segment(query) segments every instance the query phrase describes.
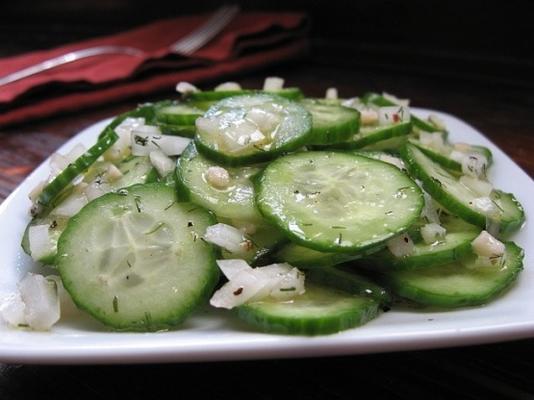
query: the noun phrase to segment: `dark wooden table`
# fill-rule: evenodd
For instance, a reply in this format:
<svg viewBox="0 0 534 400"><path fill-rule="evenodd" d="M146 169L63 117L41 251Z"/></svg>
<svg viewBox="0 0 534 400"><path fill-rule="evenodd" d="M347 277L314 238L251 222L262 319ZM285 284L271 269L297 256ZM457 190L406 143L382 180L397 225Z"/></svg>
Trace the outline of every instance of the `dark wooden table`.
<svg viewBox="0 0 534 400"><path fill-rule="evenodd" d="M36 396L84 399L149 398L183 398L187 396L206 398L244 398L347 399L370 395L378 398L411 399L419 395L430 395L432 399L463 398L477 399L494 398L534 399L534 339L506 343L436 350L312 359L131 366L0 366L0 399L28 399ZM530 176L534 176L534 138L533 97L527 88L508 82L497 83L455 74L426 73L384 66L364 65L339 56L338 47L318 45L308 60L236 77L244 86L259 87L264 75L283 75L289 84L299 86L310 95L322 95L328 86L337 86L342 96L360 94L368 90L384 90L411 98L413 104L451 113L463 119L484 133L517 162ZM133 107L141 98L0 130L0 199L4 199L36 166L67 139L94 122ZM153 100L170 96L170 91L153 96Z"/></svg>

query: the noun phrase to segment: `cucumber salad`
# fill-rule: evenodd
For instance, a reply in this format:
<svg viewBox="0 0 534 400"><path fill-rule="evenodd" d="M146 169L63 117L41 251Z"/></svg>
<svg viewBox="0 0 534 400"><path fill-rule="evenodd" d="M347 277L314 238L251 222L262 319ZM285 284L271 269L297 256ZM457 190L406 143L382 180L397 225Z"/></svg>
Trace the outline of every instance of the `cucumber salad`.
<svg viewBox="0 0 534 400"><path fill-rule="evenodd" d="M481 145L449 142L447 126L435 115L419 117L412 114L407 101L388 94L369 93L359 97L339 98L335 88L328 89L325 98L306 98L298 88L284 86L282 78L267 78L263 90L244 89L232 81L205 92L186 82L177 84L177 99L142 105L113 119L90 149L79 145L66 154L54 154L50 161L50 177L31 192L31 219L21 239L22 249L37 262L50 267L37 274L28 273L0 306L0 315L11 326L46 331L72 306L115 331L155 331L175 329L199 307L208 305L237 316L260 331L304 335L330 334L362 325L399 303L448 309L485 304L502 295L514 283L523 267L523 250L510 239L526 220L522 207L513 195L493 186L487 177L492 164L492 152Z"/></svg>

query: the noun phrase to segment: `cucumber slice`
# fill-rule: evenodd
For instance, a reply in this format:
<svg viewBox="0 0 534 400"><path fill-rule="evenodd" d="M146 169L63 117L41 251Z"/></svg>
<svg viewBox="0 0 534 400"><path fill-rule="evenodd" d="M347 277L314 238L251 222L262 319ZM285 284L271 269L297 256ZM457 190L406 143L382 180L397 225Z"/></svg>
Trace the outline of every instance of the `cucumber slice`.
<svg viewBox="0 0 534 400"><path fill-rule="evenodd" d="M198 150L209 158L227 165L241 165L270 160L274 158L281 153L298 149L309 141L311 133L311 115L299 104L280 97L264 94L232 97L222 100L209 109L203 118L197 119L197 132L195 140Z"/></svg>
<svg viewBox="0 0 534 400"><path fill-rule="evenodd" d="M338 105L326 104L324 102L311 99L307 99L301 102L312 116L312 137L309 144L325 145L348 141L352 136L358 132L359 126L359 111Z"/></svg>
<svg viewBox="0 0 534 400"><path fill-rule="evenodd" d="M427 156L434 161L441 165L445 168L456 173L462 173L462 164L450 158L446 155L440 153L432 149L425 146L418 141L414 139L409 139L409 142L414 145L420 150ZM490 150L485 147L472 145L472 151L483 155L488 161L488 166L492 165L492 154Z"/></svg>
<svg viewBox="0 0 534 400"><path fill-rule="evenodd" d="M53 207L55 201L65 188L67 188L75 178L87 170L107 149L113 145L118 138L117 134L113 130L109 130L105 135L98 139L97 143L90 148L73 162L71 163L43 189L37 200L40 210L38 215L43 216L47 210Z"/></svg>
<svg viewBox="0 0 534 400"><path fill-rule="evenodd" d="M361 253L353 255L344 253L324 252L315 250L301 246L295 243L286 243L273 257L278 262L286 262L296 267L304 269L309 269L327 267L337 265L358 259L363 256Z"/></svg>
<svg viewBox="0 0 534 400"><path fill-rule="evenodd" d="M193 138L196 132L196 128L195 125L175 125L164 123L158 122L157 125L161 130L162 134L169 135L180 136L184 137Z"/></svg>
<svg viewBox="0 0 534 400"><path fill-rule="evenodd" d="M193 125L198 117L202 116L203 111L192 105L184 103L174 102L173 103L156 108L155 115L156 120L161 123L180 126L187 125Z"/></svg>
<svg viewBox="0 0 534 400"><path fill-rule="evenodd" d="M157 175L157 171L153 167L148 157L132 156L120 162L117 167L123 175L117 180L112 183L112 187L116 189L125 188L136 184L147 183L154 181L154 179ZM156 176L154 177L154 172Z"/></svg>
<svg viewBox="0 0 534 400"><path fill-rule="evenodd" d="M345 150L355 149L359 149L373 145L377 145L393 138L403 137L407 135L411 132L412 126L410 122L402 122L394 124L381 126L361 127L358 133L352 136L350 140L333 145L332 148L347 149ZM392 147L389 142L386 148ZM397 147L397 141L393 147ZM376 148L378 151L380 148Z"/></svg>
<svg viewBox="0 0 534 400"><path fill-rule="evenodd" d="M498 296L515 281L523 267L523 250L512 242L506 242L505 261L503 266L474 268L471 264L463 265L459 262L436 267L413 270L398 270L392 271L385 275L385 280L393 291L400 296L426 305L452 308L453 307L472 306L486 303Z"/></svg>
<svg viewBox="0 0 534 400"><path fill-rule="evenodd" d="M419 217L423 204L423 195L417 184L397 168L384 162L348 153L325 152L301 152L282 157L269 164L258 179L256 203L264 217L279 227L296 243L319 251L354 253L382 246L387 239L408 229Z"/></svg>
<svg viewBox="0 0 534 400"><path fill-rule="evenodd" d="M334 333L364 324L378 315L379 309L379 303L371 298L352 294L334 289L307 284L305 294L298 296L291 301L282 302L268 301L251 303L240 306L237 310L239 317L266 332L302 335L313 335Z"/></svg>
<svg viewBox="0 0 534 400"><path fill-rule="evenodd" d="M52 216L48 215L43 217L33 219L27 226L24 232L21 244L21 246L26 254L32 257L29 236L29 231L30 227L40 225L48 225L49 227L48 234L49 232L49 242L47 246L47 252L41 257L34 259L35 261L40 262L46 265L54 265L57 252L57 242L60 236L67 224L68 218L57 216Z"/></svg>
<svg viewBox="0 0 534 400"><path fill-rule="evenodd" d="M376 93L367 93L362 97L362 101L366 104L373 104L380 107L394 106L398 104ZM445 133L446 131L439 128L430 122L422 119L412 114L410 120L414 127L427 132L433 132L440 131Z"/></svg>
<svg viewBox="0 0 534 400"><path fill-rule="evenodd" d="M466 223L459 219L453 217L447 222L442 223L447 230L447 233L444 239L431 244L427 244L422 241L415 243L414 252L412 255L400 258L393 256L389 250L384 250L374 254L360 262L370 268L397 269L405 269L428 268L453 262L473 253L471 243L480 234L480 229L472 225Z"/></svg>
<svg viewBox="0 0 534 400"><path fill-rule="evenodd" d="M243 90L232 90L210 91L200 91L191 93L187 95L187 98L193 102L203 102L218 101L226 98L243 95L268 94L272 94L291 100L297 100L302 99L303 95L300 89L295 87L289 87L274 91L250 90L245 89Z"/></svg>
<svg viewBox="0 0 534 400"><path fill-rule="evenodd" d="M490 196L491 200L496 204L496 214L486 215L473 206L475 199L479 197L476 193L459 182L459 178L455 177L441 166L434 162L415 146L410 143L401 149L401 154L413 176L421 180L424 188L435 200L452 213L472 224L484 228L489 228L499 236L504 236L516 230L521 226L525 219L523 208L512 194L494 190Z"/></svg>
<svg viewBox="0 0 534 400"><path fill-rule="evenodd" d="M153 331L172 327L184 320L196 306L206 299L213 289L218 277L214 249L200 238L208 226L214 223L212 216L200 207L187 203L177 203L174 190L162 184L147 184L134 186L117 193L109 193L89 203L76 216L72 217L58 242L58 268L65 287L78 307L84 310L103 323L119 330Z"/></svg>
<svg viewBox="0 0 534 400"><path fill-rule="evenodd" d="M218 167L218 165L198 153L194 144L190 144L183 153L178 161L176 171L177 190L180 198L191 201L213 211L218 217L251 221L261 221L262 218L254 204L254 189L250 178L260 171L260 166L250 166L238 168L225 168L230 176L230 183L228 187L220 189L210 185L206 179L207 170L211 167Z"/></svg>

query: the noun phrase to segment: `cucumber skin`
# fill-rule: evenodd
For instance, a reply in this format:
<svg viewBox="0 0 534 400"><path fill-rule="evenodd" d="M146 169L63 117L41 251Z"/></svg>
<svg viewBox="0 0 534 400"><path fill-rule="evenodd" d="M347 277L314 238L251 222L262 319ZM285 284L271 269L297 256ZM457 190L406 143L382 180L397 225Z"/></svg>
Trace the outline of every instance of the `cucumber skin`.
<svg viewBox="0 0 534 400"><path fill-rule="evenodd" d="M71 234L70 231L74 229L77 224L84 209L98 207L100 202L105 201L107 197L118 196L123 197L116 193L110 192L86 204L79 213L70 218L65 229L58 240L58 255L56 259L58 263L57 267L62 278L63 284L76 306L115 331L125 331L154 332L167 329L174 327L184 321L198 305L207 302L219 280L220 276L219 269L216 265L216 259L219 253L210 245L207 250L210 253L212 261L212 268L200 293L196 302L191 302L185 310L172 318L168 319L164 322L147 324L143 321L139 321L135 324L118 326L114 324L113 318L111 319L104 317L90 307L86 307L77 297L75 292L72 291L70 281L63 279L61 259L60 255L65 253L63 249L64 243ZM127 189L133 190L137 187L145 187L155 190L161 187L167 187L163 184L159 183L152 183L148 184L140 184L131 186ZM205 210L208 216L210 224L217 224L214 214L207 210ZM199 205L195 207L202 209Z"/></svg>
<svg viewBox="0 0 534 400"><path fill-rule="evenodd" d="M380 131L374 134L368 135L356 140L339 143L335 144L330 148L345 150L351 150L360 149L370 145L379 143L385 140L408 135L412 130L412 122L402 122L391 126L385 131Z"/></svg>
<svg viewBox="0 0 534 400"><path fill-rule="evenodd" d="M229 97L243 95L266 94L274 94L289 100L298 100L304 97L299 88L293 87L288 87L278 91L274 91L252 90L248 89L225 91L204 91L194 92L187 95L186 98L194 103L195 102L202 102L217 101Z"/></svg>
<svg viewBox="0 0 534 400"><path fill-rule="evenodd" d="M159 122L158 121L157 126L161 129L162 134L176 136L180 136L190 138L194 138L196 131L195 125L176 125Z"/></svg>
<svg viewBox="0 0 534 400"><path fill-rule="evenodd" d="M433 306L445 308L453 308L482 305L487 303L503 292L516 280L523 268L523 264L524 250L512 242L506 242L506 253L511 252L514 259L514 263L519 263L513 266L514 270L505 280L488 292L478 295L463 295L460 297L451 296L437 293L433 293L417 287L404 284L386 275L383 277L387 287L393 291L397 295L427 306Z"/></svg>
<svg viewBox="0 0 534 400"><path fill-rule="evenodd" d="M483 229L486 229L487 217L462 204L451 195L441 188L441 183L437 179L430 176L418 164L414 157L410 148L412 145L408 144L400 149L401 156L405 162L410 174L421 180L426 191L443 206L452 213L458 216L466 221ZM500 225L499 232L499 236L506 236L514 232L521 227L525 219L524 210L512 194L498 191L502 195L510 196L512 201L517 204L520 214L519 218L507 221L498 221Z"/></svg>
<svg viewBox="0 0 534 400"><path fill-rule="evenodd" d="M319 320L315 319L302 319L296 320L289 317L276 317L277 322L273 323L272 318L269 314L254 308L254 304L241 306L237 308L237 314L239 318L251 324L260 328L263 332L296 335L309 335L307 336L330 334L360 326L373 319L379 314L379 304L372 299L368 299L366 304L358 309L346 311L342 314L338 314L330 318L324 317Z"/></svg>

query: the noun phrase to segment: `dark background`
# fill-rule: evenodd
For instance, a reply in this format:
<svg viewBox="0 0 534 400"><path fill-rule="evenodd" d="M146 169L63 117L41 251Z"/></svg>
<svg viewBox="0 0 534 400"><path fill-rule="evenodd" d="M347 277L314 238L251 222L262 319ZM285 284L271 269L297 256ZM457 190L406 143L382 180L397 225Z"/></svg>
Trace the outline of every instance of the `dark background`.
<svg viewBox="0 0 534 400"><path fill-rule="evenodd" d="M293 1L239 1L243 9L306 11L310 15L312 44L310 54L300 61L235 77L247 87L258 87L266 73L284 76L290 84L300 86L310 95L322 95L327 86L338 86L342 95L360 94L368 90L387 90L413 99L414 104L445 111L459 116L487 135L534 177L534 94L534 2L523 0L507 0L496 3L478 0L452 1L386 1L304 1ZM33 398L106 399L228 398L269 399L350 399L363 397L401 399L427 398L436 399L534 399L534 339L499 344L427 351L310 359L164 365L77 367L0 365L0 400L17 400ZM194 12L211 12L222 3L213 1L52 0L48 1L13 0L2 2L0 9L0 56L12 55L121 31L153 20ZM134 107L136 98L120 103L16 126L0 132L0 166L6 171L16 165L19 169L0 175L0 200L6 197L34 167L70 136L96 121ZM169 94L154 94L155 99Z"/></svg>

